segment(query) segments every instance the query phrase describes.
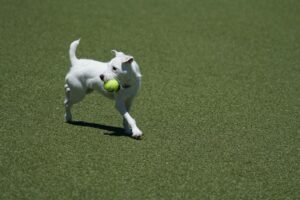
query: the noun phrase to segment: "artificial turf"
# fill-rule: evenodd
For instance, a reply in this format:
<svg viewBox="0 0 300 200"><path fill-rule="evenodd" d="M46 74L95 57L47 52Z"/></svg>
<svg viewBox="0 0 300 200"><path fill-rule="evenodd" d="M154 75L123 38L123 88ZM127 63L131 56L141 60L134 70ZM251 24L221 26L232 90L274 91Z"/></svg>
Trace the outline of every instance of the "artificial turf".
<svg viewBox="0 0 300 200"><path fill-rule="evenodd" d="M0 134L0 199L273 199L300 199L299 163L300 125L300 2L295 0L250 0L191 0L183 1L151 0L139 1L135 0L119 1L104 0L98 1L16 0L12 1L1 1L0 12L1 121ZM142 89L134 105L132 114L145 135L142 141L135 140L122 134L121 119L112 102L94 93L73 108L74 119L81 122L70 124L64 123L64 77L69 67L68 49L70 42L78 38L82 39L77 52L78 56L106 61L112 57L110 50L117 49L133 55L140 65L143 76Z"/></svg>

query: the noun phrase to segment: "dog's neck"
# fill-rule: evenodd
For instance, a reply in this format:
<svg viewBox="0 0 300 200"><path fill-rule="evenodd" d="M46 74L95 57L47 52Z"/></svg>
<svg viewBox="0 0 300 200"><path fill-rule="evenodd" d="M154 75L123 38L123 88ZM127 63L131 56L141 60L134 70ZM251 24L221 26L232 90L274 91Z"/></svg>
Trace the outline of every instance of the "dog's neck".
<svg viewBox="0 0 300 200"><path fill-rule="evenodd" d="M136 85L140 78L136 76L137 75L133 72L130 72L130 78L126 80L125 79L123 83L121 83L121 86L125 89L131 88L132 87Z"/></svg>

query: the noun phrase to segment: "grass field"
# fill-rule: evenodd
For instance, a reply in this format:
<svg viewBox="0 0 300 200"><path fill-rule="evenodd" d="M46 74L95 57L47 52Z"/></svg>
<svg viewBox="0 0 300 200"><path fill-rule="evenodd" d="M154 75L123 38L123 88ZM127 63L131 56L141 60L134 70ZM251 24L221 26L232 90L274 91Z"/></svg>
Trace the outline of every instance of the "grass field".
<svg viewBox="0 0 300 200"><path fill-rule="evenodd" d="M98 0L91 1L59 0L2 0L0 8L1 125L0 142L0 199L141 199L285 199L293 200L300 199L300 51L300 1L258 0L186 0L147 0L143 1L131 0L124 1ZM143 76L142 89L134 105L132 114L144 133L143 140L135 140L121 134L121 119L112 102L94 92L72 110L74 119L86 123L79 125L64 124L64 78L69 68L68 48L70 43L77 38L81 38L77 56L106 61L111 59L110 49L117 49L133 55L140 65Z"/></svg>

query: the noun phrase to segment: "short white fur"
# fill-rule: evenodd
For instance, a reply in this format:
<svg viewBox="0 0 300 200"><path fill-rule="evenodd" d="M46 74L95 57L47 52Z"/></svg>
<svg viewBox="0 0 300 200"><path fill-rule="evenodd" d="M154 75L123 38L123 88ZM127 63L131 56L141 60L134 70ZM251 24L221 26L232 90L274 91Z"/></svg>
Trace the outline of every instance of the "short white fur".
<svg viewBox="0 0 300 200"><path fill-rule="evenodd" d="M111 51L116 55L108 62L101 62L89 59L78 59L76 56L76 50L80 40L77 40L71 43L69 51L71 65L70 69L65 78L65 99L64 103L65 107L65 119L68 123L72 121L72 116L71 109L73 105L83 100L86 95L95 90L107 97L115 101L116 110L117 109L123 117L123 123L126 133L131 134L135 138L140 138L142 135L142 131L137 127L136 122L129 113L133 101L141 86L141 78L142 76L138 65L132 56L113 50ZM120 82L121 88L118 92L109 92L104 89L104 82L112 79L116 79Z"/></svg>

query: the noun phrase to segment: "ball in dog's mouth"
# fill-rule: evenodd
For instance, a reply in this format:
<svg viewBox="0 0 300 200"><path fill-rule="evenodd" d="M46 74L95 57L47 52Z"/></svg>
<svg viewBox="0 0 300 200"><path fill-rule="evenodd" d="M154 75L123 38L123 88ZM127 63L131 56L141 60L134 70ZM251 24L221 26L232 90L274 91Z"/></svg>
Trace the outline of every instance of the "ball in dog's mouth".
<svg viewBox="0 0 300 200"><path fill-rule="evenodd" d="M119 82L115 79L113 79L106 81L104 84L104 89L109 92L115 92L119 91L120 87L120 86Z"/></svg>

